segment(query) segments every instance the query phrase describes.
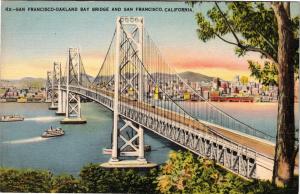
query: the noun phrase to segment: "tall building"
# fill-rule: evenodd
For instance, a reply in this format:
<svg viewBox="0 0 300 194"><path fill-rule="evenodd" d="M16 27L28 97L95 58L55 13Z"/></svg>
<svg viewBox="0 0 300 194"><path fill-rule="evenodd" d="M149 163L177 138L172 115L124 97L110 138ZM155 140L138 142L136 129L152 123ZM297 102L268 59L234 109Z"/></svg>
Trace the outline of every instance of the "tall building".
<svg viewBox="0 0 300 194"><path fill-rule="evenodd" d="M238 82L240 82L240 77L241 76L238 75L234 76L234 77L233 81L237 83Z"/></svg>

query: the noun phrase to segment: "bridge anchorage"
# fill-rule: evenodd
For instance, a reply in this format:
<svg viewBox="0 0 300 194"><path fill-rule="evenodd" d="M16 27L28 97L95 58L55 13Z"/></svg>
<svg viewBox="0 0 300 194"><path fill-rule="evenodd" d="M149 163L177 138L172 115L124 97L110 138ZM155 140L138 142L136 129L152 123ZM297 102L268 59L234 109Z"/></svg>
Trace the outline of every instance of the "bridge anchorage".
<svg viewBox="0 0 300 194"><path fill-rule="evenodd" d="M194 153L199 156L213 160L220 166L245 178L271 179L272 175L274 151L274 137L256 129L238 120L219 109L208 101L194 88L177 74L175 70L165 62L158 48L145 29L143 17L117 17L116 28L105 58L97 75L92 82L85 71L78 48L70 48L66 69L64 77L61 73L60 65L53 69L53 76L48 76L56 79L47 82L47 91L55 92L60 90L62 94L58 94L58 112L66 111L66 117L61 123L81 123L87 121L81 117L80 97L87 98L111 110L113 114L112 147L110 160L101 166L109 168L139 167L143 168L155 166L155 164L147 162L144 153L144 129L149 130L166 139ZM178 97L187 91L198 100L197 104L191 100L183 101Z"/></svg>

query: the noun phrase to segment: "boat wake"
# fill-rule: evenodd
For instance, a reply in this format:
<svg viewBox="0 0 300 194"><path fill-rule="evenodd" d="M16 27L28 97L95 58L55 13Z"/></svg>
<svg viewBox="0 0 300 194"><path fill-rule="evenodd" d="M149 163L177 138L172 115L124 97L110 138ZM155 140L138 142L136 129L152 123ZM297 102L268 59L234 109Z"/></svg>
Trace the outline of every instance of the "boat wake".
<svg viewBox="0 0 300 194"><path fill-rule="evenodd" d="M44 141L50 138L43 138L38 136L36 137L24 139L20 139L18 140L6 141L2 143L9 144L19 144L34 143Z"/></svg>
<svg viewBox="0 0 300 194"><path fill-rule="evenodd" d="M25 118L25 121L34 121L45 122L52 121L60 119L59 117L49 116L48 117L46 116L44 117L37 117L29 118Z"/></svg>

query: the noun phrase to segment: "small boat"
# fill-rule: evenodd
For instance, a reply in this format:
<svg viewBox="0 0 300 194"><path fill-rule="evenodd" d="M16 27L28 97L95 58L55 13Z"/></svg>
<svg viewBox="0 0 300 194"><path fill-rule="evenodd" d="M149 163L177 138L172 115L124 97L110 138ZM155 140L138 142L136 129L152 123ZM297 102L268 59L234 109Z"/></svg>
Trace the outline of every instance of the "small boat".
<svg viewBox="0 0 300 194"><path fill-rule="evenodd" d="M110 148L103 148L102 153L106 155L111 155L112 153L112 149Z"/></svg>
<svg viewBox="0 0 300 194"><path fill-rule="evenodd" d="M61 129L63 128L52 128L52 125L51 128L46 130L41 136L41 137L46 138L61 136L62 136L66 133L63 132L65 131Z"/></svg>
<svg viewBox="0 0 300 194"><path fill-rule="evenodd" d="M25 118L19 115L3 115L1 116L0 117L0 122L8 122L23 121L24 119Z"/></svg>

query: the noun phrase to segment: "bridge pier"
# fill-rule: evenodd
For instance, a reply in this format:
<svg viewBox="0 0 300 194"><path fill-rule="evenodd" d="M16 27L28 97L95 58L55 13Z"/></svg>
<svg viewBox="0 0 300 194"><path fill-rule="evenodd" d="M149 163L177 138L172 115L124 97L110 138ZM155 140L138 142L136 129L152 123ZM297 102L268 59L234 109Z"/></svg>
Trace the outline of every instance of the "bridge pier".
<svg viewBox="0 0 300 194"><path fill-rule="evenodd" d="M58 95L57 90L55 88L55 84L57 84L57 66L58 64L54 62L53 67L53 71L50 73L52 74L51 79L51 104L49 108L49 110L56 110L58 109L57 105L57 101L58 99L57 100Z"/></svg>
<svg viewBox="0 0 300 194"><path fill-rule="evenodd" d="M80 96L76 94L72 93L68 91L66 94L66 114L65 112L66 117L62 120L59 122L62 124L83 124L87 122L86 119L82 118L81 113L81 107Z"/></svg>
<svg viewBox="0 0 300 194"><path fill-rule="evenodd" d="M44 88L46 88L45 93L46 93L46 97L45 102L47 103L51 103L52 90L50 89L52 89L51 76L51 71L47 71L46 87Z"/></svg>
<svg viewBox="0 0 300 194"><path fill-rule="evenodd" d="M118 127L118 132L117 141L113 141L113 145L112 156L109 162L100 164L102 167L107 168L151 168L157 167L157 164L150 162L148 162L144 156L144 137L143 130L142 126L136 124L129 120L123 118L119 118L120 120ZM127 159L130 157L134 157L137 159ZM120 158L123 157L123 160Z"/></svg>
<svg viewBox="0 0 300 194"><path fill-rule="evenodd" d="M58 109L57 102L57 95L58 97L57 90L56 92L54 88L52 88L51 93L51 103L48 109L51 110L57 110Z"/></svg>
<svg viewBox="0 0 300 194"><path fill-rule="evenodd" d="M60 64L54 69L58 72L56 72L57 77L56 77L58 84L58 101L57 105L58 109L57 110L56 115L65 115L66 111L64 110L66 110L65 105L66 107L66 96L65 91L63 91L61 87L62 81L62 77L61 64Z"/></svg>
<svg viewBox="0 0 300 194"><path fill-rule="evenodd" d="M138 156L137 160L141 162L147 162L144 156L144 150L145 152L144 148L145 150L144 145L144 130L140 124L138 130L139 141L138 148L139 148L138 151Z"/></svg>
<svg viewBox="0 0 300 194"><path fill-rule="evenodd" d="M69 48L69 62L67 66L67 70L66 91L66 96L65 101L63 98L61 105L63 105L63 101L67 102L66 103L65 107L66 107L65 113L66 117L62 120L59 122L62 124L83 124L87 122L85 118L84 120L81 115L81 104L80 95L76 94L77 93L70 92L69 88L73 85L81 86L81 75L80 60L79 49L77 48Z"/></svg>
<svg viewBox="0 0 300 194"><path fill-rule="evenodd" d="M66 115L66 92L65 92L61 90L59 90L58 93L58 108L56 114L57 115L64 115L62 116Z"/></svg>
<svg viewBox="0 0 300 194"><path fill-rule="evenodd" d="M112 158L111 162L114 162L119 161L119 156L132 157L136 157L137 162L142 163L147 163L147 162L144 156L144 141L143 128L137 124L135 124L131 121L125 119L121 119L121 122L118 122L124 124L120 126L118 126L118 137L117 141L112 143L117 147L117 155L113 155Z"/></svg>
<svg viewBox="0 0 300 194"><path fill-rule="evenodd" d="M114 80L114 90L113 109L114 113L113 122L112 154L112 156L108 163L101 164L104 168L148 168L155 167L156 164L147 162L144 155L144 136L143 127L136 123L120 116L119 111L119 101L125 91L125 96L127 95L126 88L131 88L131 90L137 98L134 98L141 102L143 99L143 71L141 66L136 66L137 71L132 73L125 81L125 76L121 74L122 69L126 69L125 66L129 63L120 64L124 62L134 60L121 48L123 44L121 36L122 36L121 29L126 31L126 33L136 47L137 54L142 60L143 54L143 40L144 22L142 17L118 17L116 21L116 47ZM135 157L135 159L127 159L130 157ZM137 85L134 81L137 77ZM133 26L133 32L131 28L127 28ZM121 160L120 156L125 157Z"/></svg>
<svg viewBox="0 0 300 194"><path fill-rule="evenodd" d="M51 110L57 110L58 108L56 105L52 104L51 104L48 109Z"/></svg>

